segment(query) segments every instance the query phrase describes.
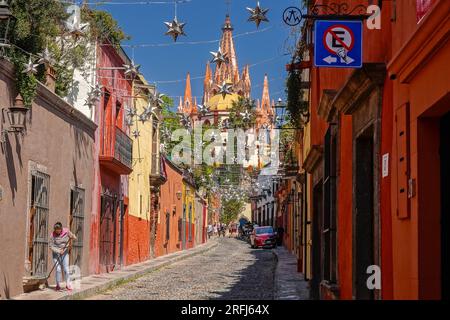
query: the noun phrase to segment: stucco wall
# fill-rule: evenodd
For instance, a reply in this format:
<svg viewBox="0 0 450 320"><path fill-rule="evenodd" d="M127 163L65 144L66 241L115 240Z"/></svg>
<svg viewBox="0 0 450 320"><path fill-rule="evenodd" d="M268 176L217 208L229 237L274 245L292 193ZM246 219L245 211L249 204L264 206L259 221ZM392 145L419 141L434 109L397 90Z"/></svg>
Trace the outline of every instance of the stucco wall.
<svg viewBox="0 0 450 320"><path fill-rule="evenodd" d="M0 156L0 185L3 190L3 195L0 201L0 294L2 298L22 293L22 278L25 274L25 261L27 254L28 221L30 206L30 169L35 168L50 176L48 235L55 222L61 221L66 227L69 223L70 203L70 192L72 185L85 189L84 212L84 240L82 274L88 274L90 215L92 202L93 170L93 151L95 125L88 119L43 86L39 85L38 94L28 115L26 132L23 136L8 134ZM10 105L15 96L15 87L12 79L13 71L7 62L0 61L0 103L1 107ZM52 267L49 250L48 272ZM4 120L3 125L8 125Z"/></svg>

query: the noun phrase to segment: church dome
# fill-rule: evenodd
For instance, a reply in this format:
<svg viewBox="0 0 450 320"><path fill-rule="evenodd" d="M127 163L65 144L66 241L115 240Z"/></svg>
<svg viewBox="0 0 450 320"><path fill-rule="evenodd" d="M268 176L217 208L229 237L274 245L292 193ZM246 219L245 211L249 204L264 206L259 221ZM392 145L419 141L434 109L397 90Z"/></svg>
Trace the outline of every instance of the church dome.
<svg viewBox="0 0 450 320"><path fill-rule="evenodd" d="M240 96L238 94L234 93L233 94L229 94L224 97L222 94L218 94L214 96L209 100L208 105L211 111L228 111L232 108L233 104L233 102L237 102L238 101Z"/></svg>

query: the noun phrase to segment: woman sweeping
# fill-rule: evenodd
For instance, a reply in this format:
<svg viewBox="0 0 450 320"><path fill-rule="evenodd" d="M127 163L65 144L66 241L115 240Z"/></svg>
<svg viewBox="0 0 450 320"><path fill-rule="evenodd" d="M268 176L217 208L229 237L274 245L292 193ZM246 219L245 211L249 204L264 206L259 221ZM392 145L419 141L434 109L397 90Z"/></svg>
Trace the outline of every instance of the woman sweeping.
<svg viewBox="0 0 450 320"><path fill-rule="evenodd" d="M58 221L54 226L54 230L51 235L50 244L50 248L52 251L53 261L56 266L56 289L57 291L61 290L61 282L62 270L64 273L64 278L66 282L66 286L67 290L72 290L70 279L69 268L69 255L67 254L69 250L69 241L77 239L75 235L67 228L63 228L62 224Z"/></svg>

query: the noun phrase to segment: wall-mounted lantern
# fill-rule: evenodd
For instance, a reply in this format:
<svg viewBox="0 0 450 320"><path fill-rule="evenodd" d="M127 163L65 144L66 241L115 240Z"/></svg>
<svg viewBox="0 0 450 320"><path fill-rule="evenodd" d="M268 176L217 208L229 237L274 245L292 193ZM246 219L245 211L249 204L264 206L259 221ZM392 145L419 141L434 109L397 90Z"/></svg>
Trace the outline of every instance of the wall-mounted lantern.
<svg viewBox="0 0 450 320"><path fill-rule="evenodd" d="M183 192L180 191L176 192L177 199L180 200L181 200L182 194L182 193Z"/></svg>
<svg viewBox="0 0 450 320"><path fill-rule="evenodd" d="M4 56L4 49L10 46L9 44L8 35L10 28L11 30L11 25L15 20L15 18L10 10L9 6L6 0L0 0L0 31L1 29L0 38L0 56Z"/></svg>
<svg viewBox="0 0 450 320"><path fill-rule="evenodd" d="M2 119L1 124L2 126L1 131L1 135L0 139L1 143L4 143L6 138L7 133L11 132L14 133L21 133L25 130L26 116L29 109L24 105L22 96L20 94L16 97L13 105L2 109ZM5 112L8 120L9 127L5 129L3 126L5 116Z"/></svg>

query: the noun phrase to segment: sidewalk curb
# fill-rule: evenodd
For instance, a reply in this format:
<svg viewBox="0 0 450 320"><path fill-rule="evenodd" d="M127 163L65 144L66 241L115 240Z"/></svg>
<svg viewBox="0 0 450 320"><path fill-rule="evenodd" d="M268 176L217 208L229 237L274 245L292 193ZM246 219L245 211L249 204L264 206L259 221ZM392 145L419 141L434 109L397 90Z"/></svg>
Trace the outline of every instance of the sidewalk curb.
<svg viewBox="0 0 450 320"><path fill-rule="evenodd" d="M108 274L90 275L83 278L87 282L89 282L91 277L113 276L122 273L126 273L126 274L105 281L96 285L76 291L70 294L65 294L51 300L81 300L101 293L126 282L132 281L145 275L171 265L175 263L207 252L217 247L219 242L215 241L211 241L211 242L198 246L198 247L178 252L172 253L173 257L167 256L163 256L143 262L139 264L130 265L125 268L114 271ZM28 294L23 294L11 299L14 300L34 300L34 296L27 297ZM151 265L146 266L141 269L134 272L126 269L133 269L147 263ZM158 261L159 258L162 261Z"/></svg>
<svg viewBox="0 0 450 320"><path fill-rule="evenodd" d="M285 265L281 266L279 262L284 263L288 261L288 259L280 259L280 252L277 252L277 249L272 249L272 252L276 258L277 263L274 278L274 300L309 300L309 290L307 281L300 278L301 274L296 271L298 270L281 270L281 267L287 268L285 266L290 264L288 263Z"/></svg>

